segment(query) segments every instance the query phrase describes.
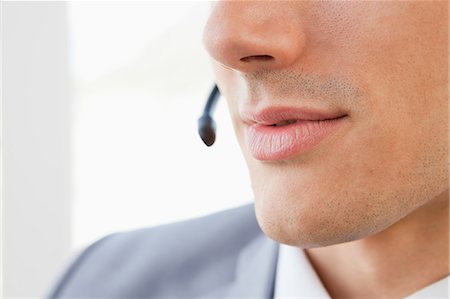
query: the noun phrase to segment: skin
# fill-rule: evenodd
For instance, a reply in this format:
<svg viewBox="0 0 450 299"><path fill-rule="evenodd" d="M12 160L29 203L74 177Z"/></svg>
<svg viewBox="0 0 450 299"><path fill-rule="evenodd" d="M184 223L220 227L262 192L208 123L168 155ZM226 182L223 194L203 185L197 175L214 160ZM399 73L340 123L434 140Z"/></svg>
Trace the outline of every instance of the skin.
<svg viewBox="0 0 450 299"><path fill-rule="evenodd" d="M204 32L204 44L212 59L218 85L228 104L236 135L248 166L255 198L255 207L258 221L263 231L275 241L304 248L330 294L335 298L401 298L447 275L448 270L448 3L443 1L219 1L214 6ZM246 126L238 114L243 108L269 106L309 107L342 111L347 116L337 131L307 152L282 161L259 161L251 155L246 142Z"/></svg>

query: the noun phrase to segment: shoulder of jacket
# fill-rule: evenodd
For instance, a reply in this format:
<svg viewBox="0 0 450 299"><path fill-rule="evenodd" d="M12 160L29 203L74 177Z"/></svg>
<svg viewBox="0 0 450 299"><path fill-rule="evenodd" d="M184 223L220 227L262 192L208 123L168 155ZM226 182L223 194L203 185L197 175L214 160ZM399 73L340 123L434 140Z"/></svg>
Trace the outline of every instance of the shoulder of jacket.
<svg viewBox="0 0 450 299"><path fill-rule="evenodd" d="M239 241L241 238L244 243L252 235L261 231L256 220L253 204L235 208L196 218L158 226L154 227L144 228L126 232L117 233L99 241L105 245L119 248L125 245L129 250L134 247L137 251L140 247L156 247L166 246L175 249L182 244L186 247L186 245L193 244L199 245L205 243L209 243L216 238L222 240L231 238L235 241Z"/></svg>
<svg viewBox="0 0 450 299"><path fill-rule="evenodd" d="M81 253L58 283L57 287L50 298L57 298L59 294L78 294L78 290L96 289L100 294L119 292L112 290L118 281L126 280L138 285L143 278L147 284L154 284L154 289L162 287L166 284L170 284L169 276L173 281L187 281L192 278L186 276L196 272L198 276L207 275L213 268L215 273L229 273L230 262L237 257L241 249L254 239L262 234L256 220L253 205L247 205L206 216L165 225L112 234L101 239L91 245ZM179 271L188 267L191 271ZM130 288L135 287L130 285L122 288ZM97 295L91 291L90 295Z"/></svg>

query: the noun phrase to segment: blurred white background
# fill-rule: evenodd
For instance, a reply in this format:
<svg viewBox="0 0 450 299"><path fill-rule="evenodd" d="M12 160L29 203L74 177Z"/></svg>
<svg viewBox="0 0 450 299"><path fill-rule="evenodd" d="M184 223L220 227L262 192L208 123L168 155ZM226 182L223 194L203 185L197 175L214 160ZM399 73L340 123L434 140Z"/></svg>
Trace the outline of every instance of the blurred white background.
<svg viewBox="0 0 450 299"><path fill-rule="evenodd" d="M3 297L42 297L55 278L77 252L95 240L109 233L156 225L198 216L250 202L252 195L246 167L233 134L224 99L220 101L215 114L218 128L216 145L208 149L197 135L197 121L214 80L207 55L201 44L202 29L207 19L210 4L206 2L2 2L2 106L3 204L2 231Z"/></svg>

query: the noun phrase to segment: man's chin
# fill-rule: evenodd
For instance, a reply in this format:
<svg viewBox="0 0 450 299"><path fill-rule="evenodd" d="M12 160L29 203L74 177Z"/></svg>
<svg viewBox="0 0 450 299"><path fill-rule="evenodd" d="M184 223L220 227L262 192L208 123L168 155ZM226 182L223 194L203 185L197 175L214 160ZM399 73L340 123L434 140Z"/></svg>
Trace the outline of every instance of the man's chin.
<svg viewBox="0 0 450 299"><path fill-rule="evenodd" d="M323 247L353 241L367 237L384 228L376 228L369 226L365 227L361 225L350 226L344 221L339 221L333 217L333 213L330 211L328 218L325 212L317 213L315 210L308 213L296 212L294 210L286 211L279 211L276 209L270 209L260 208L256 204L256 214L258 223L265 235L277 242L301 248L310 248Z"/></svg>

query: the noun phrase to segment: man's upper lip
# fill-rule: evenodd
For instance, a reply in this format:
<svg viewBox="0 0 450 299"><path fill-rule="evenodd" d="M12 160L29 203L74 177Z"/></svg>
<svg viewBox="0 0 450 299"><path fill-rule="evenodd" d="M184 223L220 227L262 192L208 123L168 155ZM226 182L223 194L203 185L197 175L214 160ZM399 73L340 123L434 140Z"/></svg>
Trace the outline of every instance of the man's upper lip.
<svg viewBox="0 0 450 299"><path fill-rule="evenodd" d="M334 110L322 110L313 108L297 107L273 106L275 107L266 107L256 111L249 109L245 109L240 112L240 116L244 123L249 124L273 125L288 120L299 120L314 121L335 119L347 115L343 112Z"/></svg>

